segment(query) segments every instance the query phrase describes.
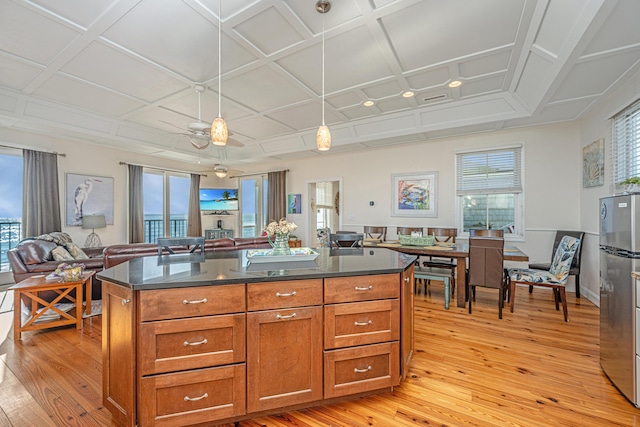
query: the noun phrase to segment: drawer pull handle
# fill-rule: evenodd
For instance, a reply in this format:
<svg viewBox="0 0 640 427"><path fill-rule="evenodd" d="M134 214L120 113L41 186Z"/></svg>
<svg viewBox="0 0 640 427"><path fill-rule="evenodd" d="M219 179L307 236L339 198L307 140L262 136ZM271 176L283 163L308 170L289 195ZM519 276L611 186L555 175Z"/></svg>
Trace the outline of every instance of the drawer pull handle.
<svg viewBox="0 0 640 427"><path fill-rule="evenodd" d="M190 301L185 299L182 303L185 305L190 304L196 304L203 303L207 303L207 298L204 298L200 300L196 300Z"/></svg>
<svg viewBox="0 0 640 427"><path fill-rule="evenodd" d="M276 292L276 297L287 297L294 296L298 293L295 291L293 291L289 293L284 293Z"/></svg>
<svg viewBox="0 0 640 427"><path fill-rule="evenodd" d="M354 368L354 372L357 373L365 373L371 370L372 368L369 364L366 369L362 369Z"/></svg>
<svg viewBox="0 0 640 427"><path fill-rule="evenodd" d="M408 283L409 281L409 277L405 277L404 280L405 283Z"/></svg>
<svg viewBox="0 0 640 427"><path fill-rule="evenodd" d="M354 325L357 326L365 326L370 325L372 324L372 320L368 320L367 322L354 322Z"/></svg>
<svg viewBox="0 0 640 427"><path fill-rule="evenodd" d="M183 346L191 346L207 344L208 340L206 338L200 341L194 342L183 341Z"/></svg>
<svg viewBox="0 0 640 427"><path fill-rule="evenodd" d="M289 319L294 318L296 317L296 313L292 313L291 315L283 315L277 314L276 317L278 319Z"/></svg>
<svg viewBox="0 0 640 427"><path fill-rule="evenodd" d="M198 401L208 397L208 393L205 392L202 396L191 398L193 397L186 396L184 397L184 401Z"/></svg>
<svg viewBox="0 0 640 427"><path fill-rule="evenodd" d="M122 299L122 305L124 306L130 303L132 301L129 299Z"/></svg>
<svg viewBox="0 0 640 427"><path fill-rule="evenodd" d="M372 290L374 286L370 285L367 287L362 287L356 286L355 289L357 291L365 291Z"/></svg>

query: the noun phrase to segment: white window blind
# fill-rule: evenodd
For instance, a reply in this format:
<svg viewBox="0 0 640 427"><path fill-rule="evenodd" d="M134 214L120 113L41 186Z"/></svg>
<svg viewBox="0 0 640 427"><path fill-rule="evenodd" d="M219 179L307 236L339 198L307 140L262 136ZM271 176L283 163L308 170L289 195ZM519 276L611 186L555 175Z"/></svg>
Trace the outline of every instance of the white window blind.
<svg viewBox="0 0 640 427"><path fill-rule="evenodd" d="M316 206L321 207L333 207L333 182L319 182L316 184L317 188L316 192L317 196L317 201Z"/></svg>
<svg viewBox="0 0 640 427"><path fill-rule="evenodd" d="M613 117L612 130L612 149L613 183L618 184L630 177L640 176L640 99L632 105Z"/></svg>
<svg viewBox="0 0 640 427"><path fill-rule="evenodd" d="M522 193L522 147L512 147L501 149L459 153L456 156L457 192L458 196L478 194Z"/></svg>

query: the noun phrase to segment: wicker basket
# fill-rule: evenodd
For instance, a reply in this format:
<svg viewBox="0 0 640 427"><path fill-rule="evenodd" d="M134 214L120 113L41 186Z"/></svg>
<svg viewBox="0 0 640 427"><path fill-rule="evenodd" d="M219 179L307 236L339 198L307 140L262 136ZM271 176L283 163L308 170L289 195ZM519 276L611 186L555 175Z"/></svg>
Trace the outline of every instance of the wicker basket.
<svg viewBox="0 0 640 427"><path fill-rule="evenodd" d="M435 243L435 237L433 236L414 237L407 235L399 235L399 240L401 245L408 246L433 246Z"/></svg>

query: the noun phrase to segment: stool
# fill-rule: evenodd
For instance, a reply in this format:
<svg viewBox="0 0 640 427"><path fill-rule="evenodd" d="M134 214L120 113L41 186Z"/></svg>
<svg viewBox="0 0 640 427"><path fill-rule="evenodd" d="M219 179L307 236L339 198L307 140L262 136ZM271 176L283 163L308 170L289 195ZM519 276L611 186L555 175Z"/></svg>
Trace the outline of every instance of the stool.
<svg viewBox="0 0 640 427"><path fill-rule="evenodd" d="M415 268L414 275L414 279L433 280L442 281L444 284L444 289L445 309L449 310L451 292L450 290L451 270L442 268L432 268Z"/></svg>
<svg viewBox="0 0 640 427"><path fill-rule="evenodd" d="M82 305L83 285L86 285L87 295L91 295L92 276L95 272L91 271L84 273L80 280L71 282L47 281L44 275L30 277L8 288L14 291L14 342L21 340L21 332L74 324L78 330L83 328ZM22 322L21 298L22 294L31 300L30 316L23 326ZM74 316L54 306L64 298L76 304ZM50 302L46 301L39 297L39 291L55 291L58 295ZM47 321L40 319L43 315L50 311L59 315L59 319ZM90 314L90 300L88 300L86 311ZM69 295L75 290L75 297Z"/></svg>

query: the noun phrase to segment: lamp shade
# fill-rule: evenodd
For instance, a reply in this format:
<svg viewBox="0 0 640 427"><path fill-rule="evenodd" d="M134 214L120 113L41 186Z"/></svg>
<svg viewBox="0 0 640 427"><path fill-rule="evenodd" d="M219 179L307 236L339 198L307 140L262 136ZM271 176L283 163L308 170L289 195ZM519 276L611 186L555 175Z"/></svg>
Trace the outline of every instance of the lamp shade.
<svg viewBox="0 0 640 427"><path fill-rule="evenodd" d="M87 215L82 218L82 229L87 229L106 228L106 220L105 215Z"/></svg>

